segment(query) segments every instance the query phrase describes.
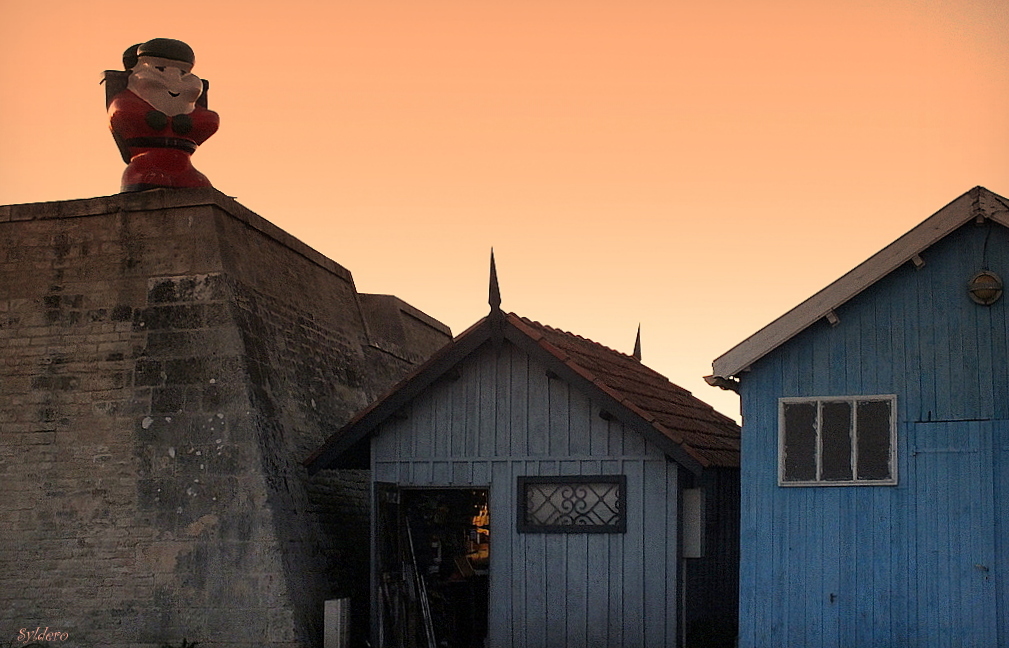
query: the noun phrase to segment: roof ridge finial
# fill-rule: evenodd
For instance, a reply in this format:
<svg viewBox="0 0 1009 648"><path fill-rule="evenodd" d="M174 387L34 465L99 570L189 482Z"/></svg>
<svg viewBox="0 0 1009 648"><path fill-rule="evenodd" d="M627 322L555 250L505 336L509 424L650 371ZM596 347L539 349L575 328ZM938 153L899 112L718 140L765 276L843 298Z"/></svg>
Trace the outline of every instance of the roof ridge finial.
<svg viewBox="0 0 1009 648"><path fill-rule="evenodd" d="M641 325L639 322L637 330L636 338L632 355L633 358L641 362L642 357L641 352Z"/></svg>
<svg viewBox="0 0 1009 648"><path fill-rule="evenodd" d="M491 248L490 265L489 294L489 303L492 312L500 311L501 299L500 290L497 275L494 253L493 247Z"/></svg>

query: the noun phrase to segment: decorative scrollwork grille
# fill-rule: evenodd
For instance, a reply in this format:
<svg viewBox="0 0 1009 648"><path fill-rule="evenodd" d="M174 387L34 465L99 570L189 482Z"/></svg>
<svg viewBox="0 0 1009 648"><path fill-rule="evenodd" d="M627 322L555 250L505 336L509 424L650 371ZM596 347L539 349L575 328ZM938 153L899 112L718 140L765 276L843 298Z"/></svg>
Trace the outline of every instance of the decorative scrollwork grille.
<svg viewBox="0 0 1009 648"><path fill-rule="evenodd" d="M518 477L518 497L519 505L518 528L519 532L574 533L596 532L613 533L623 533L626 529L626 477L621 475L590 476Z"/></svg>

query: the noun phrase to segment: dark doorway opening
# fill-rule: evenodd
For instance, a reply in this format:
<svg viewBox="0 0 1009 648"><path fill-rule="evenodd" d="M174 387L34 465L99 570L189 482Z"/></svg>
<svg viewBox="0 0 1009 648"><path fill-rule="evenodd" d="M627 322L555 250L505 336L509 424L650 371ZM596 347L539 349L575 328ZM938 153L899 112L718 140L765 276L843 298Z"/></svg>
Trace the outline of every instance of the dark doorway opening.
<svg viewBox="0 0 1009 648"><path fill-rule="evenodd" d="M381 614L380 646L401 648L483 648L487 635L490 533L487 489L438 488L434 489L402 489L398 491L395 508L378 531L379 568L378 578Z"/></svg>

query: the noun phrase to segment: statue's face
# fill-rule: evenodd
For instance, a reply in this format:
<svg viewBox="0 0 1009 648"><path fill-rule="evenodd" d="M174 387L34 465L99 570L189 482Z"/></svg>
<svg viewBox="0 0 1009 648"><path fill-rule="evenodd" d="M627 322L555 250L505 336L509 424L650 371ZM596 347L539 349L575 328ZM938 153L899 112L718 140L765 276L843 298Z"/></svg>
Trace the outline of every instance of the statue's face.
<svg viewBox="0 0 1009 648"><path fill-rule="evenodd" d="M140 56L128 79L128 89L146 101L158 110L170 116L191 113L195 108L195 103L201 94L203 88L202 81L190 72L192 66L188 63L152 56Z"/></svg>

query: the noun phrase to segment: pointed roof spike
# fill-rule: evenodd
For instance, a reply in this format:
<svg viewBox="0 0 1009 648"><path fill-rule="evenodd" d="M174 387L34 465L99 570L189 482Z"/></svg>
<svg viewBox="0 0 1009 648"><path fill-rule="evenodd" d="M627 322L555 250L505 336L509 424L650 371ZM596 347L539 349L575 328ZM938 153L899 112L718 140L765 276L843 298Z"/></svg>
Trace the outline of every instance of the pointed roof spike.
<svg viewBox="0 0 1009 648"><path fill-rule="evenodd" d="M490 264L489 302L492 311L500 311L501 298L497 275L493 248L491 249Z"/></svg>
<svg viewBox="0 0 1009 648"><path fill-rule="evenodd" d="M632 355L633 358L641 362L642 357L641 350L641 326L639 322L637 330L636 338Z"/></svg>

